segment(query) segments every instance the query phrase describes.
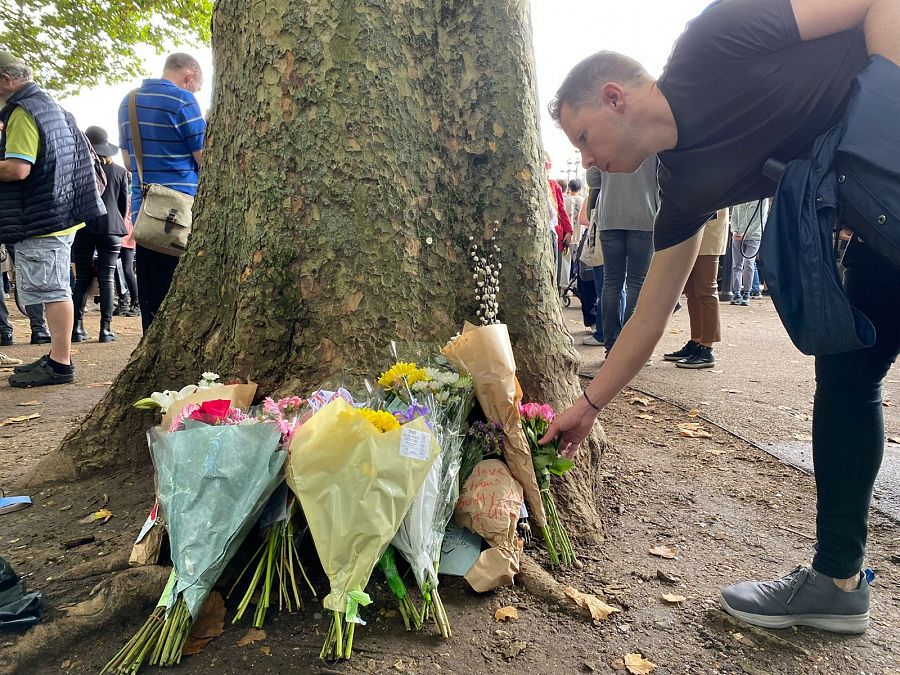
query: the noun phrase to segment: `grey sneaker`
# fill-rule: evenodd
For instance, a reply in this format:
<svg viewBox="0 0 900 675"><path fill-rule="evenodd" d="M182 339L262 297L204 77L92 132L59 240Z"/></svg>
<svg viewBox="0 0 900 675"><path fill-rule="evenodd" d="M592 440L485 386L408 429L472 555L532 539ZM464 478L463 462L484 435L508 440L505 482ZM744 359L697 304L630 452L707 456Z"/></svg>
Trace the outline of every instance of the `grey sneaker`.
<svg viewBox="0 0 900 675"><path fill-rule="evenodd" d="M773 581L761 582L745 582L724 588L721 593L721 603L726 612L747 623L766 628L784 628L797 625L813 627L837 633L860 634L866 631L869 619L869 584L864 575L860 574L860 586L856 591L844 592L835 585L832 578L817 572L810 567L799 566L786 576Z"/></svg>

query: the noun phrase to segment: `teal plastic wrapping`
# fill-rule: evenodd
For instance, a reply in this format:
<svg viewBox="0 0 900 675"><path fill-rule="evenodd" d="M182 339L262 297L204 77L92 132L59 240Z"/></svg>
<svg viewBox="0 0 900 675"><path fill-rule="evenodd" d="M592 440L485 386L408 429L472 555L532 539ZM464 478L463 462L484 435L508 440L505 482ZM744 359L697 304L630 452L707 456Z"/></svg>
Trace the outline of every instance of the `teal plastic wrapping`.
<svg viewBox="0 0 900 675"><path fill-rule="evenodd" d="M225 567L256 522L265 504L283 477L282 471L287 453L279 449L280 433L275 423L211 426L199 424L185 430L167 433L155 428L148 431L148 440L156 472L157 495L169 534L172 558L177 578L167 606L170 610L179 595L183 595L192 618L196 619L203 603Z"/></svg>

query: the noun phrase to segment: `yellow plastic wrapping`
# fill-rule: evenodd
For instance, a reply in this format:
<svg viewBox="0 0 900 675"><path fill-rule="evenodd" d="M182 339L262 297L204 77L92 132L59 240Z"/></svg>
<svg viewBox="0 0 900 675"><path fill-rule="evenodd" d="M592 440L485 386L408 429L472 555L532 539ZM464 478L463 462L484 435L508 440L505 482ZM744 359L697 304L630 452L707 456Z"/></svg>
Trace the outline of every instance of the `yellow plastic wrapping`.
<svg viewBox="0 0 900 675"><path fill-rule="evenodd" d="M506 324L496 324L477 327L467 322L463 328L462 335L449 343L442 349L442 353L457 369L468 372L474 380L476 397L487 419L503 425L505 438L503 455L512 475L523 488L530 519L540 528L546 527L546 518L536 479L530 450L522 428L518 407L523 395L516 377L516 365Z"/></svg>
<svg viewBox="0 0 900 675"><path fill-rule="evenodd" d="M291 443L291 452L286 474L286 481L300 501L321 562L331 584L331 591L323 602L325 609L346 613L348 594L364 590L373 569L386 547L392 540L431 467L440 452L440 448L422 417L384 434L362 417L344 399L334 399L299 428Z"/></svg>

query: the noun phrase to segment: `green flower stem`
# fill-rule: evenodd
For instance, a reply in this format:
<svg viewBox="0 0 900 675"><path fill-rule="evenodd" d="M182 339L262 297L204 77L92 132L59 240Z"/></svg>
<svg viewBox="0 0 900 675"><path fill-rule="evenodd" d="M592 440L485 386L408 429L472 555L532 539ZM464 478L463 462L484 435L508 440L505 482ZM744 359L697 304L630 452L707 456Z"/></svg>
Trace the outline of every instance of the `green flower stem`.
<svg viewBox="0 0 900 675"><path fill-rule="evenodd" d="M548 526L540 528L542 537L548 552L550 559L551 566L557 566L560 564L556 549L553 542L553 538L551 534L549 524Z"/></svg>
<svg viewBox="0 0 900 675"><path fill-rule="evenodd" d="M350 660L352 653L353 640L355 629L356 622L350 622L347 628L347 632L345 649L343 658Z"/></svg>
<svg viewBox="0 0 900 675"><path fill-rule="evenodd" d="M124 673L135 672L140 668L148 650L155 642L163 623L164 607L158 607L151 614L142 626L126 644L103 668L101 675L108 672Z"/></svg>

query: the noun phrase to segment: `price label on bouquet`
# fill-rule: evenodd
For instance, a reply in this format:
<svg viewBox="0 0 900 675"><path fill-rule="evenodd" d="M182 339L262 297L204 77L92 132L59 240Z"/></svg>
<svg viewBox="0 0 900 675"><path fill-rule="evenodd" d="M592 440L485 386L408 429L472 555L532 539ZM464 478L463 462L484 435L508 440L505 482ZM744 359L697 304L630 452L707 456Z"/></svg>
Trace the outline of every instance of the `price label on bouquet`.
<svg viewBox="0 0 900 675"><path fill-rule="evenodd" d="M400 449L400 456L423 461L428 460L431 441L432 437L430 433L420 431L412 429L403 429L401 434Z"/></svg>

